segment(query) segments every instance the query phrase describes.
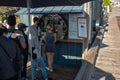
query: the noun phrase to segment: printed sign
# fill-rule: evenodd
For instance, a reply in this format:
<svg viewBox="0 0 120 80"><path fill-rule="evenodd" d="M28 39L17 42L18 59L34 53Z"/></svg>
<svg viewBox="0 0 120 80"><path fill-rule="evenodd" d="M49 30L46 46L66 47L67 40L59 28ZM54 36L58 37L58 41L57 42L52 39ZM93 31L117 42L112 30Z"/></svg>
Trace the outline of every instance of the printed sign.
<svg viewBox="0 0 120 80"><path fill-rule="evenodd" d="M78 37L88 38L87 37L87 19L85 18L78 18Z"/></svg>

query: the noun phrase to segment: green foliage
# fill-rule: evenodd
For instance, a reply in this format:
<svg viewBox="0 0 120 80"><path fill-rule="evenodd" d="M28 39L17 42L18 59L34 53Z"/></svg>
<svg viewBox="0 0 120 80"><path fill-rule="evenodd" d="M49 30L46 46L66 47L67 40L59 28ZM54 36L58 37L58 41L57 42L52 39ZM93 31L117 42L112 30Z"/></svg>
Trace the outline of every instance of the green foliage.
<svg viewBox="0 0 120 80"><path fill-rule="evenodd" d="M110 11L112 11L112 8L110 0L104 0L103 3L103 7L108 6L109 6Z"/></svg>
<svg viewBox="0 0 120 80"><path fill-rule="evenodd" d="M103 2L103 6L110 6L111 4L110 5L110 0L104 0Z"/></svg>
<svg viewBox="0 0 120 80"><path fill-rule="evenodd" d="M0 14L2 14L10 10L12 10L12 8L10 7L0 7Z"/></svg>
<svg viewBox="0 0 120 80"><path fill-rule="evenodd" d="M6 17L4 14L4 13L9 11L13 9L13 7L0 7L0 21L4 20Z"/></svg>

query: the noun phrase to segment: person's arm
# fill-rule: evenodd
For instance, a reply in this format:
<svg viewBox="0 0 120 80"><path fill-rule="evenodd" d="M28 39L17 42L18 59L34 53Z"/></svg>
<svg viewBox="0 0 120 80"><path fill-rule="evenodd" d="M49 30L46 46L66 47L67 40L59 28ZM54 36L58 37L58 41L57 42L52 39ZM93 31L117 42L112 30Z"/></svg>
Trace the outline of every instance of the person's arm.
<svg viewBox="0 0 120 80"><path fill-rule="evenodd" d="M20 43L22 48L25 49L27 46L27 42L26 44L25 38L22 32L18 32L21 34L20 39Z"/></svg>
<svg viewBox="0 0 120 80"><path fill-rule="evenodd" d="M30 37L32 38L30 39L35 39L36 38L36 34L34 28L31 26L28 31L28 35L31 35Z"/></svg>
<svg viewBox="0 0 120 80"><path fill-rule="evenodd" d="M39 26L38 28L38 37L42 36L41 35L41 30Z"/></svg>
<svg viewBox="0 0 120 80"><path fill-rule="evenodd" d="M56 44L56 33L54 33L54 41Z"/></svg>
<svg viewBox="0 0 120 80"><path fill-rule="evenodd" d="M46 42L46 32L45 32L42 40L45 42Z"/></svg>
<svg viewBox="0 0 120 80"><path fill-rule="evenodd" d="M24 50L26 48L26 44L27 43L23 42L22 41L21 46Z"/></svg>
<svg viewBox="0 0 120 80"><path fill-rule="evenodd" d="M15 50L15 58L19 64L20 60L21 62L21 50L19 46L12 40L11 39L11 44L14 46Z"/></svg>
<svg viewBox="0 0 120 80"><path fill-rule="evenodd" d="M28 35L29 39L28 40L30 46L31 44L31 47L35 47L35 45L36 37L37 37L39 36L36 36L35 32L34 28L31 26L30 27L28 31Z"/></svg>

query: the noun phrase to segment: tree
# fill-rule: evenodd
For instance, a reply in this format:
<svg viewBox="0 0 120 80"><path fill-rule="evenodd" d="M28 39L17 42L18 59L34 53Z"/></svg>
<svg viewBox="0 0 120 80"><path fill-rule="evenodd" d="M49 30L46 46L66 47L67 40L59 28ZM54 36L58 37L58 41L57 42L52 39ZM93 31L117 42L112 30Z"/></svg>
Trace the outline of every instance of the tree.
<svg viewBox="0 0 120 80"><path fill-rule="evenodd" d="M104 0L103 3L103 7L108 6L109 6L110 12L112 9L110 0Z"/></svg>
<svg viewBox="0 0 120 80"><path fill-rule="evenodd" d="M103 6L110 6L110 0L104 0L103 2Z"/></svg>
<svg viewBox="0 0 120 80"><path fill-rule="evenodd" d="M4 13L8 12L8 11L16 9L16 7L0 7L0 21L1 21L5 20L3 19L7 17L6 16Z"/></svg>

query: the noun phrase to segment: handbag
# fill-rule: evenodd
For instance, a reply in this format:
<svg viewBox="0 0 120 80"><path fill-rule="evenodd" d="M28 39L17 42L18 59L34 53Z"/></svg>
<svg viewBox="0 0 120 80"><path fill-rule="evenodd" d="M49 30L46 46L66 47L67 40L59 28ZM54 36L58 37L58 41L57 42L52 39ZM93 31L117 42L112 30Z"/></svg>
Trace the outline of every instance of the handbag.
<svg viewBox="0 0 120 80"><path fill-rule="evenodd" d="M12 64L12 65L16 72L18 72L20 69L19 61L15 58L12 58L8 53L1 43L0 42L0 46L4 51L8 57Z"/></svg>
<svg viewBox="0 0 120 80"><path fill-rule="evenodd" d="M32 59L36 59L37 58L37 54L33 53L32 54Z"/></svg>

